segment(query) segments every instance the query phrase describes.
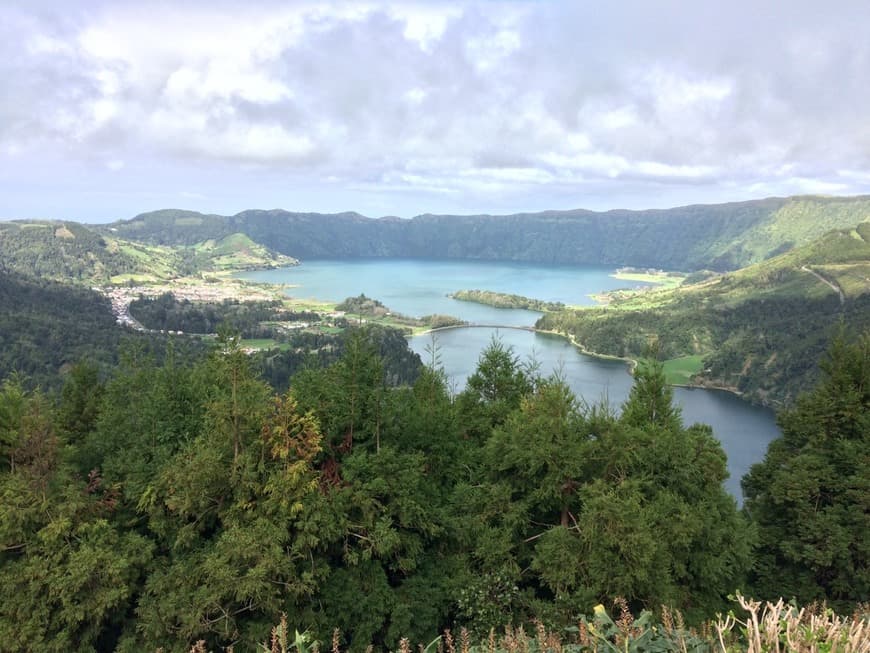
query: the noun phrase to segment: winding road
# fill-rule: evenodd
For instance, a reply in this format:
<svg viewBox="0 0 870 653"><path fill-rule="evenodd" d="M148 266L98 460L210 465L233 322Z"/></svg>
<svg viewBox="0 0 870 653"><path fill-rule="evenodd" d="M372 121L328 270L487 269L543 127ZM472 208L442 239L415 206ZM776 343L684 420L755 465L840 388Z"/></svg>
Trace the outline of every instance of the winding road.
<svg viewBox="0 0 870 653"><path fill-rule="evenodd" d="M838 294L841 306L845 304L845 295L840 286L835 282L826 278L817 272L805 265L800 268L800 269L811 274L824 283L829 286L832 290Z"/></svg>

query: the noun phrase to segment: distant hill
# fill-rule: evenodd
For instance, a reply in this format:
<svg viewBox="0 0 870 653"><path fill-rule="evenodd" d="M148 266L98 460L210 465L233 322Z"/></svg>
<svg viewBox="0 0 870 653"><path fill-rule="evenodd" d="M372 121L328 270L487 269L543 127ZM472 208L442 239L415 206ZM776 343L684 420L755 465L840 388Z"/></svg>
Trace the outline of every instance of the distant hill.
<svg viewBox="0 0 870 653"><path fill-rule="evenodd" d="M113 276L132 271L137 266L131 258L117 247L110 246L108 239L80 224L72 222L48 221L15 221L0 223L0 267L31 276L62 281L83 282L106 281Z"/></svg>
<svg viewBox="0 0 870 653"><path fill-rule="evenodd" d="M248 268L260 268L295 265L299 262L291 257L277 253L262 245L253 241L250 237L242 233L235 233L216 239L210 239L193 245L198 267L204 270L236 270Z"/></svg>
<svg viewBox="0 0 870 653"><path fill-rule="evenodd" d="M371 219L356 213L327 214L250 210L232 216L206 215L188 211L164 210L142 214L132 219L98 227L99 231L123 238L164 245L188 245L241 233L276 252L302 259L360 257L398 257L528 261L559 264L627 265L689 271L703 269L728 271L756 263L809 242L832 229L845 228L870 218L870 196L840 198L802 196L642 211L616 210L604 212L577 210L490 216L422 215L406 221L395 217Z"/></svg>
<svg viewBox="0 0 870 653"><path fill-rule="evenodd" d="M67 282L90 284L118 283L131 279L137 281L153 281L200 273L294 265L295 259L272 251L241 233L234 233L185 245L164 245L119 238L110 231L97 232L94 228L72 222L50 221L0 221L0 268L29 276Z"/></svg>
<svg viewBox="0 0 870 653"><path fill-rule="evenodd" d="M599 353L630 357L642 356L651 339L657 340L666 359L694 358L698 362L694 382L737 390L758 401L770 404L791 402L799 392L809 389L817 381L817 364L839 324L859 332L870 323L870 221L853 228L833 230L810 243L740 270L669 290L645 292L613 301L609 306L547 314L540 319L537 326L570 334L588 349Z"/></svg>

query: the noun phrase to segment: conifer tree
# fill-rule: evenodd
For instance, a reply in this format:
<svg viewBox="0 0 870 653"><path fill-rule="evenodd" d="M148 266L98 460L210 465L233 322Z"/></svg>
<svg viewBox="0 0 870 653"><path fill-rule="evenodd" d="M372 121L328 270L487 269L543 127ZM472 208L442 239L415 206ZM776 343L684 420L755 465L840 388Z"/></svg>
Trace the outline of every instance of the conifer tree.
<svg viewBox="0 0 870 653"><path fill-rule="evenodd" d="M826 600L838 608L849 609L857 602L870 600L870 331L850 341L842 331L835 338L825 359L821 364L823 378L811 392L799 398L795 406L777 416L783 436L771 442L763 462L753 466L743 480L746 512L759 527L760 545L754 567L754 587L760 598L773 599L782 596L804 602Z"/></svg>

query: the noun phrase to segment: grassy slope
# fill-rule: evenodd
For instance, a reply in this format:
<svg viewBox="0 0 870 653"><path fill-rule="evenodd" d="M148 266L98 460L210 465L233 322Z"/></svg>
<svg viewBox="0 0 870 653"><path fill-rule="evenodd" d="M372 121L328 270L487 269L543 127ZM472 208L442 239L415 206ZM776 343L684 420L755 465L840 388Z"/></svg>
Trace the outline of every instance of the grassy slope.
<svg viewBox="0 0 870 653"><path fill-rule="evenodd" d="M736 265L730 267L742 267L769 258L771 254L784 252L794 247L809 243L832 230L846 228L870 219L870 197L865 196L840 198L834 197L800 196L789 198L748 229L734 237L726 237L699 244L690 254L691 258L703 261L732 260Z"/></svg>
<svg viewBox="0 0 870 653"><path fill-rule="evenodd" d="M193 249L197 255L197 259L204 267L217 271L236 270L250 268L275 267L295 265L299 262L291 257L276 253L250 239L247 235L240 233L234 233L219 239L210 239L194 245Z"/></svg>
<svg viewBox="0 0 870 653"><path fill-rule="evenodd" d="M650 341L656 338L666 359L681 359L670 363L674 378L696 371L695 382L732 388L766 403L788 402L816 380L816 364L839 321L858 330L870 323L870 221L851 229L833 231L814 242L752 266L696 284L620 297L607 306L545 315L538 323L540 327L569 333L590 350L607 354L631 357L642 356ZM842 302L837 288L843 292Z"/></svg>

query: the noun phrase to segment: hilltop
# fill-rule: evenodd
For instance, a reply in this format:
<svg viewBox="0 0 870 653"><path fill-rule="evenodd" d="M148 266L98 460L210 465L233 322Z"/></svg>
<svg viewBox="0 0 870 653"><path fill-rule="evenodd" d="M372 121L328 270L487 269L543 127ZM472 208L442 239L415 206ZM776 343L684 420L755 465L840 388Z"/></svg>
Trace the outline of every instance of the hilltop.
<svg viewBox="0 0 870 653"><path fill-rule="evenodd" d="M753 264L812 241L832 229L849 227L870 218L870 196L844 197L800 196L711 205L698 205L642 211L616 210L601 212L578 210L500 215L421 215L409 220L392 217L372 219L353 212L332 214L247 210L232 216L208 215L190 211L164 210L141 214L132 219L95 227L99 232L155 245L190 245L239 233L277 252L300 259L362 257L395 257L523 261L562 264L626 265L690 271L704 269L727 271Z"/></svg>

